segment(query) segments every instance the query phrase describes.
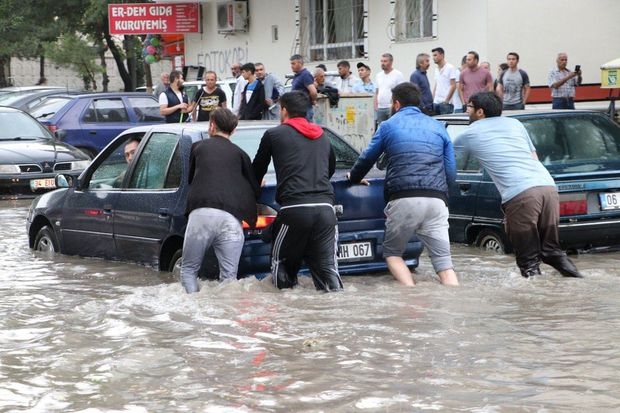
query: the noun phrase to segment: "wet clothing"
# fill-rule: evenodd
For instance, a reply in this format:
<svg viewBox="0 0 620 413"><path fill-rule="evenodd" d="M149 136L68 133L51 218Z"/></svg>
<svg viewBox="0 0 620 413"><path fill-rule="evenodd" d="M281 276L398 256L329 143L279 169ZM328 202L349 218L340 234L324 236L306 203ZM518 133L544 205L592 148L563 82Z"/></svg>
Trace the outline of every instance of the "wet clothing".
<svg viewBox="0 0 620 413"><path fill-rule="evenodd" d="M456 166L452 144L444 126L437 121L422 114L418 107L408 106L401 109L387 120L382 122L367 148L363 152L351 170L350 177L352 182L359 182L372 167L382 153L386 154L388 161L384 190L386 201L411 196L435 197L441 199L447 204L448 196L448 182L454 182L456 175Z"/></svg>
<svg viewBox="0 0 620 413"><path fill-rule="evenodd" d="M293 288L298 282L297 275L304 260L310 270L316 290L333 291L344 289L337 267L337 219L331 204L308 204L282 207L273 225L272 268L273 279L277 288Z"/></svg>
<svg viewBox="0 0 620 413"><path fill-rule="evenodd" d="M325 136L321 127L308 121L304 118L297 117L289 119L281 125L266 131L261 140L259 148L253 162L254 173L257 181L261 182L272 158L274 164L277 181L276 200L282 207L273 226L272 261L272 272L277 288L291 288L297 284L297 275L303 259L308 266L317 289L328 291L342 290L343 286L337 268L336 254L337 236L337 220L333 209L334 193L330 178L335 171L335 156L329 138Z"/></svg>
<svg viewBox="0 0 620 413"><path fill-rule="evenodd" d="M233 281L237 279L238 266L244 243L244 235L242 227L237 219L229 213L220 209L208 208L199 208L193 210L189 215L183 246L183 255L181 273L181 282L187 293L199 292L197 276L208 248L213 247L218 260L219 272L219 280L225 282Z"/></svg>
<svg viewBox="0 0 620 413"><path fill-rule="evenodd" d="M448 198L449 184L456 180L456 166L452 144L444 126L436 120L423 114L419 107L407 106L402 108L381 124L370 143L357 160L350 172L350 180L356 183L360 181L383 153L387 158L387 167L384 191L387 205L384 211L387 217L383 252L383 257L402 257L408 242L416 234L429 253L434 268L436 272L452 269L452 265L448 227Z"/></svg>
<svg viewBox="0 0 620 413"><path fill-rule="evenodd" d="M559 198L554 180L540 161L531 155L535 150L528 133L522 123L515 119L504 117L492 117L478 120L473 123L457 137L454 144L457 151L462 151L464 156L473 155L490 176L500 193L502 200L502 209L505 215L505 230L514 249L517 263L523 276L527 277L540 273L539 265L541 261L555 267L562 275L576 277L581 276L573 264L560 248L559 239Z"/></svg>
<svg viewBox="0 0 620 413"><path fill-rule="evenodd" d="M208 139L194 143L191 148L189 171L189 191L186 212L189 218L185 234L181 272L181 281L187 293L198 292L197 276L206 251L210 246L214 247L219 266L219 278L223 281L236 279L240 255L244 242L244 238L241 220L246 222L253 228L257 219L256 201L260 193L260 188L254 177L249 156L227 138L219 136L213 136Z"/></svg>

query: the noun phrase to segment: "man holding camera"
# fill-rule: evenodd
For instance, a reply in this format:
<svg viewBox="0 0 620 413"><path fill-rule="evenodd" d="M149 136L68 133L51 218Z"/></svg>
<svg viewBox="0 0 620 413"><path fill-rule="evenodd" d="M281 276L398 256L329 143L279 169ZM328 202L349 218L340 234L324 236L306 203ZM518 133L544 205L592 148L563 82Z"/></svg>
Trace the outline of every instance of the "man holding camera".
<svg viewBox="0 0 620 413"><path fill-rule="evenodd" d="M580 85L582 80L580 65L575 65L575 70L571 72L566 68L567 64L567 53L559 53L556 59L557 68L550 70L548 77L548 84L551 89L552 99L552 109L575 109L574 105L575 87Z"/></svg>

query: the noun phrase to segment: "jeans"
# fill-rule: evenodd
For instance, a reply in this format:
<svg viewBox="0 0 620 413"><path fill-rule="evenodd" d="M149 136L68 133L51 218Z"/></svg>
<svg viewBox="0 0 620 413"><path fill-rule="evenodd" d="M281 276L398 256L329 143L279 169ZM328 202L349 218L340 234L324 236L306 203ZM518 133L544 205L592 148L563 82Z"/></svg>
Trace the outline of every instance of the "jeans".
<svg viewBox="0 0 620 413"><path fill-rule="evenodd" d="M181 270L181 282L187 293L193 293L199 290L197 281L198 273L206 252L209 247L213 246L219 265L219 281L232 281L237 279L237 272L240 258L245 239L241 224L234 216L225 211L212 208L199 208L192 211L189 215L183 246L183 256Z"/></svg>
<svg viewBox="0 0 620 413"><path fill-rule="evenodd" d="M552 109L575 109L573 97L553 97L552 100Z"/></svg>
<svg viewBox="0 0 620 413"><path fill-rule="evenodd" d="M440 114L441 115L446 114L450 114L454 112L454 105L453 105L449 103L434 103L433 105L433 109L436 114Z"/></svg>
<svg viewBox="0 0 620 413"><path fill-rule="evenodd" d="M524 110L525 108L524 104L523 103L520 103L516 104L504 104L503 106L503 110Z"/></svg>

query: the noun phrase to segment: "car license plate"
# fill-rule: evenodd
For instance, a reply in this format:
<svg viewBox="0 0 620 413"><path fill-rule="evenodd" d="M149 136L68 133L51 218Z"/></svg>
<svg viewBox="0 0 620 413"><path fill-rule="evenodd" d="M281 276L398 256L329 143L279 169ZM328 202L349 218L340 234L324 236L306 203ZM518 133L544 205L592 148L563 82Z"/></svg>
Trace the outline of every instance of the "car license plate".
<svg viewBox="0 0 620 413"><path fill-rule="evenodd" d="M620 192L611 192L607 193L599 193L599 197L601 205L602 210L607 210L620 209Z"/></svg>
<svg viewBox="0 0 620 413"><path fill-rule="evenodd" d="M34 191L38 189L52 189L56 188L55 178L42 178L40 179L32 179L30 182L30 188Z"/></svg>
<svg viewBox="0 0 620 413"><path fill-rule="evenodd" d="M372 243L369 241L362 242L358 242L344 243L339 244L338 251L338 261L341 262L359 261L368 259L369 258L373 258L373 252Z"/></svg>

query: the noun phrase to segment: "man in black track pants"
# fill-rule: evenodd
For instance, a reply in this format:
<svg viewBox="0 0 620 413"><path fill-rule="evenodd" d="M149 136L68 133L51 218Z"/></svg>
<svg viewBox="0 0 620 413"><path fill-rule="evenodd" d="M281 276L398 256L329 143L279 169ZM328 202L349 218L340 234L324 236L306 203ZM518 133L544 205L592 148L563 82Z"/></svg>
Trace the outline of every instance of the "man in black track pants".
<svg viewBox="0 0 620 413"><path fill-rule="evenodd" d="M253 169L258 182L262 181L272 158L276 172L277 184L276 200L282 207L273 225L272 244L272 271L274 283L278 289L294 287L298 282L297 275L303 260L308 265L316 288L327 292L343 290L343 285L337 267L336 255L337 229L337 219L333 208L334 200L334 193L330 178L335 170L335 157L329 138L324 135L321 127L306 120L307 109L310 105L306 93L294 91L282 95L280 99L281 111L281 125L266 131L261 140L260 145L253 162Z"/></svg>

